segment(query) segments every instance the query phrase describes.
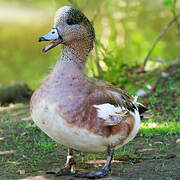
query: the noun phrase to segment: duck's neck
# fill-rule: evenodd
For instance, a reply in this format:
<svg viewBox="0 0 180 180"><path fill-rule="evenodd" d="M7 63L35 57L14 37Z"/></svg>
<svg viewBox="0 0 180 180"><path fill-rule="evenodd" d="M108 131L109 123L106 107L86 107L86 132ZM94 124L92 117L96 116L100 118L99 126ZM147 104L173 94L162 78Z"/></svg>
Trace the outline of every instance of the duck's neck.
<svg viewBox="0 0 180 180"><path fill-rule="evenodd" d="M70 61L72 60L82 62L80 63L85 64L86 60L90 50L89 43L87 40L81 40L77 41L70 42L72 43L70 45L66 44L62 45L61 56L61 60L64 61Z"/></svg>
<svg viewBox="0 0 180 180"><path fill-rule="evenodd" d="M71 74L84 73L84 66L88 55L90 50L90 48L88 45L89 43L85 41L78 41L80 42L76 42L69 44L71 45L62 45L61 53L61 57L60 58L56 64L53 71L53 74L57 74L60 72L64 72L68 74Z"/></svg>
<svg viewBox="0 0 180 180"><path fill-rule="evenodd" d="M60 58L56 64L54 68L53 73L56 72L54 73L61 71L61 72L63 71L67 73L73 73L84 72L84 66L88 55L90 50L89 42L84 40L79 40L81 41L75 41L69 45L67 44L62 45L61 53L61 57Z"/></svg>

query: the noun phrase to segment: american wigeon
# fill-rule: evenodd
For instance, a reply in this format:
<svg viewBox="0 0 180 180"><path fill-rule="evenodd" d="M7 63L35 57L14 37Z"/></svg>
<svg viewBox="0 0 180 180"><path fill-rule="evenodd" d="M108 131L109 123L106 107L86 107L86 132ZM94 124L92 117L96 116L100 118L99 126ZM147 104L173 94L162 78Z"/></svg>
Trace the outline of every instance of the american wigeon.
<svg viewBox="0 0 180 180"><path fill-rule="evenodd" d="M31 99L31 115L33 120L37 125L41 129L51 138L69 148L66 165L57 173L55 174L60 175L63 168L69 168L72 173L74 173L72 154L72 149L73 149L85 152L108 152L107 160L101 171L97 172L92 172L84 174L75 174L79 177L98 178L107 175L110 169L111 161L113 156L114 148L116 148L124 145L135 137L140 127L140 114L144 112L147 109L141 104L136 102L136 98L132 97L124 91L108 83L92 78L87 77L84 71L84 67L88 54L92 49L95 36L94 29L92 25L85 15L79 10L70 6L65 6L57 10L54 21L54 25L51 31L46 35L39 38L39 41L53 41L44 48L43 53L60 44L62 45L61 56L57 62L53 70L43 83L34 93Z"/></svg>

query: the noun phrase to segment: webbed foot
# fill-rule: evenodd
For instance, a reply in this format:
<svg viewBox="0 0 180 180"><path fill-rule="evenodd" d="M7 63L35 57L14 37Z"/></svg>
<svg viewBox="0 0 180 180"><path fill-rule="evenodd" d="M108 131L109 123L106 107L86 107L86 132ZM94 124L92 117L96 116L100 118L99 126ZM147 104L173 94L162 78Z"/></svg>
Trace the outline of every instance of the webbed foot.
<svg viewBox="0 0 180 180"><path fill-rule="evenodd" d="M72 155L72 149L68 149L68 153L67 160L65 164L62 168L56 168L50 171L46 172L48 174L55 174L55 176L67 175L71 174L75 174L75 170L74 166L75 162Z"/></svg>
<svg viewBox="0 0 180 180"><path fill-rule="evenodd" d="M101 171L96 172L92 172L81 174L75 174L75 177L84 178L88 178L93 179L102 178L108 174L111 169L110 167L111 165L111 161L113 156L114 150L115 149L109 149L108 152L107 160L104 166Z"/></svg>
<svg viewBox="0 0 180 180"><path fill-rule="evenodd" d="M96 179L97 178L102 178L107 175L110 170L110 168L105 168L107 169L103 169L100 171L96 172L92 172L81 174L75 174L75 177L84 178Z"/></svg>

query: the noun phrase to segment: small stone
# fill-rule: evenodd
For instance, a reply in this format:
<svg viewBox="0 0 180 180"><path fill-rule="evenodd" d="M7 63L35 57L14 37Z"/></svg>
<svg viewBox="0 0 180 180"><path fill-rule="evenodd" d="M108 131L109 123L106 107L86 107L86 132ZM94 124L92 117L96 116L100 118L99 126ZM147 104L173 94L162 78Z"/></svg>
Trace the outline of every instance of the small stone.
<svg viewBox="0 0 180 180"><path fill-rule="evenodd" d="M147 86L146 84L147 89L151 90L152 88L152 86L148 84Z"/></svg>
<svg viewBox="0 0 180 180"><path fill-rule="evenodd" d="M163 72L161 72L161 76L164 77L168 77L169 75L169 73Z"/></svg>
<svg viewBox="0 0 180 180"><path fill-rule="evenodd" d="M15 105L12 103L10 103L9 106L11 108L13 108Z"/></svg>
<svg viewBox="0 0 180 180"><path fill-rule="evenodd" d="M25 170L19 170L19 174L22 175L24 175L25 174Z"/></svg>
<svg viewBox="0 0 180 180"><path fill-rule="evenodd" d="M147 95L147 94L143 89L139 89L136 93L136 96L138 96L142 97Z"/></svg>
<svg viewBox="0 0 180 180"><path fill-rule="evenodd" d="M26 134L26 132L24 132L20 134L22 135L20 136L25 136Z"/></svg>
<svg viewBox="0 0 180 180"><path fill-rule="evenodd" d="M180 143L180 138L176 140L176 143Z"/></svg>
<svg viewBox="0 0 180 180"><path fill-rule="evenodd" d="M146 85L146 88L152 91L154 91L156 89L156 85L148 85L150 84Z"/></svg>

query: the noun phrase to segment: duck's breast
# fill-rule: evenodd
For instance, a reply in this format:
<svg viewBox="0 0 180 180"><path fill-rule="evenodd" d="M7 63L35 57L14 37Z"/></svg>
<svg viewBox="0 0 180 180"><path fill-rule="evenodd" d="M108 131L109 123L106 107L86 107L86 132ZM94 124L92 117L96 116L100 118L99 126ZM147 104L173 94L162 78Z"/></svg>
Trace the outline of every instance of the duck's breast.
<svg viewBox="0 0 180 180"><path fill-rule="evenodd" d="M121 146L127 143L134 138L137 132L138 132L140 120L137 113L136 115L136 119L133 119L134 115L126 118L119 124L117 126L111 127L111 135L107 137L90 131L84 127L79 127L73 124L69 124L66 119L63 118L63 114L59 113L59 108L57 104L52 104L45 100L42 100L34 106L31 113L32 118L39 128L43 130L46 134L59 143L68 147L78 150L86 152L102 152L106 151L108 147L112 147Z"/></svg>
<svg viewBox="0 0 180 180"><path fill-rule="evenodd" d="M56 104L50 104L44 100L42 100L34 106L31 113L32 118L38 127L54 140L61 144L74 149L86 152L103 152L107 150L107 141L104 137L97 134L92 133L87 130L83 128L80 128L76 126L73 126L73 124L68 124L61 114L57 112L57 108Z"/></svg>

